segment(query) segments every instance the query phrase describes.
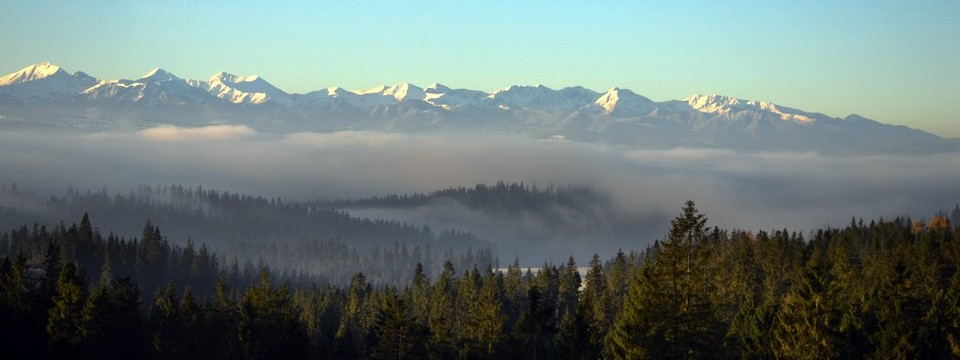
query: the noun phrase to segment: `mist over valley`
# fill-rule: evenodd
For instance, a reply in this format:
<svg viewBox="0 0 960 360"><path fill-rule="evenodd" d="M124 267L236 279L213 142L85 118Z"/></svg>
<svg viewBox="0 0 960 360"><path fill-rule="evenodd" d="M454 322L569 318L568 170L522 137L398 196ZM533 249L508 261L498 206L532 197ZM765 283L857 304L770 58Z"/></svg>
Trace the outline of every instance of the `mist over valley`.
<svg viewBox="0 0 960 360"><path fill-rule="evenodd" d="M650 2L426 1L30 1L0 1L0 349L0 359L434 359L541 359L960 359L960 56L960 1Z"/></svg>
<svg viewBox="0 0 960 360"><path fill-rule="evenodd" d="M850 218L876 219L906 216L920 219L957 204L960 156L954 152L923 155L824 156L811 152L753 152L703 148L639 149L620 145L537 139L519 135L499 135L465 132L418 134L351 131L276 134L259 132L243 125L218 125L193 128L159 126L132 132L41 131L29 130L0 132L0 165L4 170L2 181L34 193L41 204L5 201L3 205L27 214L38 214L48 226L77 220L85 211L105 225L103 231L116 231L128 237L138 236L142 223L150 218L177 244L189 237L224 250L234 238L211 228L183 228L140 213L141 218L117 222L90 209L53 209L41 203L51 195L62 196L69 187L80 193L131 194L144 185L156 188L174 185L280 200L301 208L334 209L355 218L394 221L418 228L428 226L435 231L457 230L487 242L501 265L518 258L526 266L565 261L570 254L582 264L595 253L605 257L621 249L641 249L664 237L673 213L687 198L695 200L714 226L755 231L788 228L802 233L824 227L846 225ZM438 195L389 206L373 197L412 196L452 188L496 187L497 182L522 184L527 190L583 192L563 203L551 203L535 208L505 208L503 204L465 203L463 198ZM251 234L262 234L266 243L299 241L305 238L328 240L343 235L335 232L291 233L283 226L274 229L266 217ZM386 233L376 241L381 248L391 248L396 238ZM442 254L448 246L440 244L433 249ZM283 258L276 258L273 265L283 267ZM151 201L163 202L164 196L155 196ZM246 254L254 263L259 256ZM215 207L207 215L216 216Z"/></svg>

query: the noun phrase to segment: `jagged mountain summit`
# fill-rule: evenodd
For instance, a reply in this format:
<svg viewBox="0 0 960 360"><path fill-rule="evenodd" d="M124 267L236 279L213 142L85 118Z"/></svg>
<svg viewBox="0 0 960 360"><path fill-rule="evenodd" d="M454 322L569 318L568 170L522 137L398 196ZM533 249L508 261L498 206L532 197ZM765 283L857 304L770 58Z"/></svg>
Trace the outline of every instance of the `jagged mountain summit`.
<svg viewBox="0 0 960 360"><path fill-rule="evenodd" d="M610 115L631 116L639 116L647 114L656 108L656 103L647 98L625 89L621 89L614 87L598 98L593 104L601 108L605 113Z"/></svg>
<svg viewBox="0 0 960 360"><path fill-rule="evenodd" d="M188 81L189 85L205 89L210 93L221 99L238 104L261 104L271 101L287 104L291 104L292 100L289 94L277 88L262 78L256 75L244 76L238 76L224 72L220 72L210 77L206 82Z"/></svg>
<svg viewBox="0 0 960 360"><path fill-rule="evenodd" d="M29 66L0 78L0 98L5 96L20 100L44 100L74 96L97 83L96 79L82 72L70 74L58 66L45 62Z"/></svg>
<svg viewBox="0 0 960 360"><path fill-rule="evenodd" d="M689 147L725 148L755 151L808 151L853 154L921 154L960 150L957 139L944 139L919 130L884 124L855 115L839 118L764 102L719 95L693 95L685 99L657 102L632 91L615 87L603 93L576 86L557 90L541 85L529 86L515 85L491 92L452 88L436 83L423 88L405 82L356 91L333 87L302 94L289 94L256 75L240 76L221 71L204 80L184 79L156 67L136 80L98 80L82 72L71 74L51 63L37 63L0 78L0 128L52 127L103 131L140 129L159 125L200 126L214 124L243 124L263 132L335 131L348 130L404 132L428 132L473 131L526 134L535 138L608 143L642 148Z"/></svg>
<svg viewBox="0 0 960 360"><path fill-rule="evenodd" d="M522 86L514 85L504 89L495 91L483 99L489 104L504 109L520 109L556 112L572 111L588 105L597 99L599 93L580 87L571 87L554 90L539 84L535 86Z"/></svg>
<svg viewBox="0 0 960 360"><path fill-rule="evenodd" d="M94 102L137 103L153 106L169 104L174 105L191 105L211 103L216 100L205 90L194 86L189 82L159 68L154 68L136 80L116 80L102 81L80 93L81 99Z"/></svg>

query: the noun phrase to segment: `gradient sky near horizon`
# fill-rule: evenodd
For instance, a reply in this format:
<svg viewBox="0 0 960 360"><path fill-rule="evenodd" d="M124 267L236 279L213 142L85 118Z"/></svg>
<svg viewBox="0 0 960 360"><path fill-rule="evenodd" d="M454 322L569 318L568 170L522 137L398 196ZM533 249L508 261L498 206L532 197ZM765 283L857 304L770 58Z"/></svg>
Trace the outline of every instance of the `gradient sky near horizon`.
<svg viewBox="0 0 960 360"><path fill-rule="evenodd" d="M135 78L159 66L181 77L204 79L221 70L241 75L258 74L287 92L306 92L332 86L359 89L404 82L425 86L437 81L449 86L491 91L514 84L543 84L554 89L578 84L601 92L614 86L631 89L654 100L681 99L695 93L713 93L760 100L840 117L855 113L883 122L919 128L946 137L960 137L960 7L960 1L701 1L312 1L76 1L0 1L0 53L0 73L9 73L36 62L49 61L71 71L81 70L99 78Z"/></svg>

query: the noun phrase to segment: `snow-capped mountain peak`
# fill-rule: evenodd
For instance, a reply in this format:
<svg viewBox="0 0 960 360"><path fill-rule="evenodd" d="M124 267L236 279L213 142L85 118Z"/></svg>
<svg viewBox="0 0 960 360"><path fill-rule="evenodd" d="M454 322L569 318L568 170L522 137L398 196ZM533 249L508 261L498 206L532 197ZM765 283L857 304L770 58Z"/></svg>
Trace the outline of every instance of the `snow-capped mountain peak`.
<svg viewBox="0 0 960 360"><path fill-rule="evenodd" d="M641 115L652 110L654 103L650 100L629 90L613 87L598 98L593 104L603 109L606 114L619 115L626 116Z"/></svg>
<svg viewBox="0 0 960 360"><path fill-rule="evenodd" d="M0 86L2 86L26 82L47 78L56 75L70 75L59 67L48 62L40 63L28 66L16 72L7 75L0 78Z"/></svg>
<svg viewBox="0 0 960 360"><path fill-rule="evenodd" d="M536 84L531 86L529 85L511 85L505 88L492 92L489 97L494 98L498 96L505 96L509 94L539 94L548 91L553 91L553 90L541 84Z"/></svg>
<svg viewBox="0 0 960 360"><path fill-rule="evenodd" d="M218 100L203 87L204 82L182 79L160 68L156 68L151 70L138 79L134 80L121 79L117 80L103 81L79 93L85 100L98 103L134 103L143 104L150 108L156 106L193 106L199 104L208 104Z"/></svg>
<svg viewBox="0 0 960 360"><path fill-rule="evenodd" d="M960 143L903 126L890 126L852 114L842 119L781 106L773 103L718 95L694 95L684 99L655 102L632 91L616 87L600 93L576 85L555 90L541 84L531 86L515 85L491 92L449 87L436 83L424 88L405 83L352 92L336 86L303 94L287 94L257 75L243 76L220 72L204 80L185 80L161 69L154 69L138 79L100 81L82 72L70 73L51 63L38 63L0 78L0 120L7 116L20 117L31 112L57 126L141 126L178 120L193 124L229 123L280 131L334 131L343 130L404 131L474 129L504 133L527 133L538 137L549 136L643 146L703 146L753 150L828 151L859 153L879 152L913 154L960 151Z"/></svg>
<svg viewBox="0 0 960 360"><path fill-rule="evenodd" d="M540 84L533 86L527 86L513 85L509 87L495 92L487 96L486 101L506 109L533 109L551 112L558 112L571 111L591 104L599 94L593 91L580 87L569 87L559 90L555 90Z"/></svg>
<svg viewBox="0 0 960 360"><path fill-rule="evenodd" d="M356 92L356 94L364 96L381 96L394 99L395 101L400 102L406 100L423 100L426 96L424 90L414 85L407 83L401 83L391 86L382 85Z"/></svg>
<svg viewBox="0 0 960 360"><path fill-rule="evenodd" d="M219 81L227 83L250 83L254 82L263 81L261 77L257 75L240 76L222 71L213 75L208 81L211 82L215 81Z"/></svg>
<svg viewBox="0 0 960 360"><path fill-rule="evenodd" d="M489 95L482 91L463 89L453 89L439 83L434 83L423 90L425 94L423 100L431 104L448 110L453 108L476 104Z"/></svg>
<svg viewBox="0 0 960 360"><path fill-rule="evenodd" d="M452 89L440 83L434 83L427 86L424 90L425 92L430 93L443 93L448 91Z"/></svg>
<svg viewBox="0 0 960 360"><path fill-rule="evenodd" d="M617 102L619 101L620 95L621 90L617 87L613 87L596 100L595 104L601 107L608 113L612 112L616 106Z"/></svg>
<svg viewBox="0 0 960 360"><path fill-rule="evenodd" d="M386 90L382 93L387 96L391 96L398 101L411 100L424 100L427 94L420 88L414 85L407 83L401 83L385 89Z"/></svg>
<svg viewBox="0 0 960 360"><path fill-rule="evenodd" d="M138 81L155 82L172 81L183 80L160 68L154 68L139 78Z"/></svg>
<svg viewBox="0 0 960 360"><path fill-rule="evenodd" d="M52 99L72 96L97 83L96 79L82 72L71 75L58 66L45 62L28 66L16 72L0 77L0 94L4 94L13 98L22 100L33 99Z"/></svg>
<svg viewBox="0 0 960 360"><path fill-rule="evenodd" d="M516 108L524 108L533 107L545 102L553 90L539 84L534 86L512 85L503 89L495 91L487 96L487 99L498 106L505 109Z"/></svg>
<svg viewBox="0 0 960 360"><path fill-rule="evenodd" d="M329 87L323 90L328 96L333 96L347 93L350 92L343 88L338 86L333 86L335 87Z"/></svg>
<svg viewBox="0 0 960 360"><path fill-rule="evenodd" d="M388 88L385 86L379 86L371 89L360 91L350 91L340 87L330 87L326 89L309 93L306 98L309 102L318 103L331 103L347 105L361 108L375 106L388 105L397 101L389 96L382 94Z"/></svg>
<svg viewBox="0 0 960 360"><path fill-rule="evenodd" d="M808 113L794 109L779 106L771 102L740 99L728 96L711 94L707 95L696 94L689 97L685 100L690 106L698 111L705 113L720 115L726 114L731 112L748 111L758 111L768 113L780 117L781 120L792 121L803 124L815 123L817 115Z"/></svg>
<svg viewBox="0 0 960 360"><path fill-rule="evenodd" d="M386 85L380 85L364 90L354 92L360 95L377 94L381 94L381 95L386 91L387 87Z"/></svg>
<svg viewBox="0 0 960 360"><path fill-rule="evenodd" d="M262 78L257 75L239 76L222 71L211 76L205 84L198 82L191 85L201 87L206 86L205 90L218 97L229 101L233 103L241 103L260 104L272 100L286 103L289 102L287 98L288 94L277 88Z"/></svg>
<svg viewBox="0 0 960 360"><path fill-rule="evenodd" d="M701 112L715 114L723 114L728 112L747 101L727 96L711 94L695 94L683 100L685 101L693 108Z"/></svg>

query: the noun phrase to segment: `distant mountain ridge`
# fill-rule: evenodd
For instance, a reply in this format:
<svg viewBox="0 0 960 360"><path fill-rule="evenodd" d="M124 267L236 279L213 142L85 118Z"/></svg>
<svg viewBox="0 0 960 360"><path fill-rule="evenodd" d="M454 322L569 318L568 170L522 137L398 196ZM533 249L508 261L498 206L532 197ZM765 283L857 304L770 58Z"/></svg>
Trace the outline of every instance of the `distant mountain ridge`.
<svg viewBox="0 0 960 360"><path fill-rule="evenodd" d="M560 139L655 148L683 146L768 151L809 151L849 154L920 154L959 151L960 142L906 127L884 124L853 114L842 119L765 102L718 95L693 95L685 99L656 102L627 89L613 88L603 93L576 86L556 90L541 85L527 86L515 85L491 92L452 88L436 83L423 88L407 83L355 91L332 87L303 94L288 94L257 75L239 76L220 71L206 80L183 79L162 69L153 69L137 80L98 80L82 72L71 74L51 63L37 63L0 78L0 128L68 128L101 131L138 129L160 125L199 126L218 124L246 125L259 131L282 133L304 131L339 131L343 130L405 132L480 130L485 132L526 134L541 139Z"/></svg>

